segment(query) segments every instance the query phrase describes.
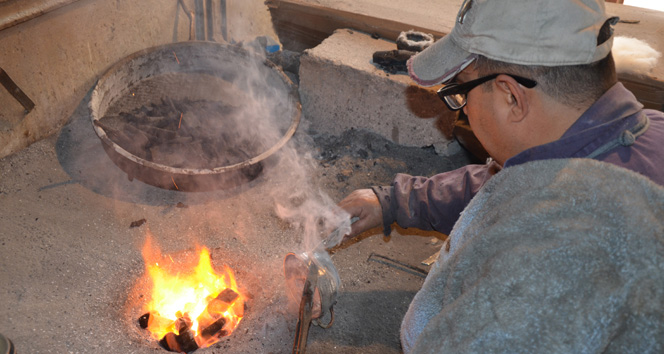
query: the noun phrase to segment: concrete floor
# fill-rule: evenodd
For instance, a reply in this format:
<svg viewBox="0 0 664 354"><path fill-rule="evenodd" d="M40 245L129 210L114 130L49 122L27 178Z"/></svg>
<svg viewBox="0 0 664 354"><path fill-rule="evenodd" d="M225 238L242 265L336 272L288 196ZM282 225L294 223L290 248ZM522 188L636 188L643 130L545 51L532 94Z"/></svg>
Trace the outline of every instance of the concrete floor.
<svg viewBox="0 0 664 354"><path fill-rule="evenodd" d="M283 159L256 181L239 189L204 193L186 193L159 189L128 178L106 155L90 124L87 95L60 132L0 161L0 331L14 342L19 353L155 353L161 350L137 324L145 282L141 249L148 228L162 249L178 262L190 261L197 244L209 247L215 268L227 264L234 269L240 286L251 295L246 315L237 331L220 343L196 352L205 353L282 353L291 351L297 314L289 309L283 284L282 261L287 252L301 250L302 232L276 215L274 193L322 191L330 196L330 208L351 190L389 182L395 171L409 171L414 174L428 174L451 169L468 161L435 156L433 149L401 148L385 140L347 135L345 142L329 138L323 148L306 146L314 141L300 129L293 140L299 151L314 152L313 167L304 173L306 184L285 176L283 172L292 172L294 165ZM342 281L334 324L331 329L311 328L308 349L313 353L400 353L399 325L410 301L423 281L423 277L367 259L374 253L427 270L420 262L441 247L436 234L401 236L397 230L388 241L376 230L363 235L362 241L337 250L333 257ZM145 218L147 224L131 229L130 223Z"/></svg>

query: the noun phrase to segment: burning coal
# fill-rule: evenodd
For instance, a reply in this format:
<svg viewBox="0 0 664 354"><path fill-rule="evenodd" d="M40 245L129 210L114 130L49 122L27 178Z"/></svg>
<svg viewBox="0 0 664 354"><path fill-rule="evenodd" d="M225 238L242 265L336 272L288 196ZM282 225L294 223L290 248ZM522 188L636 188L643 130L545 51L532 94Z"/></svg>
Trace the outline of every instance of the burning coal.
<svg viewBox="0 0 664 354"><path fill-rule="evenodd" d="M157 340L161 346L170 351L189 353L199 348L207 347L215 343L222 337L230 335L244 317L245 297L239 290L233 272L229 267L225 267L222 273L218 274L212 266L209 251L205 248L200 249L198 264L188 269L175 261L169 256L163 256L159 248L154 243L149 230L142 252L147 272L152 282L152 289L144 307L145 314L138 319L139 325L150 332L151 336Z"/></svg>

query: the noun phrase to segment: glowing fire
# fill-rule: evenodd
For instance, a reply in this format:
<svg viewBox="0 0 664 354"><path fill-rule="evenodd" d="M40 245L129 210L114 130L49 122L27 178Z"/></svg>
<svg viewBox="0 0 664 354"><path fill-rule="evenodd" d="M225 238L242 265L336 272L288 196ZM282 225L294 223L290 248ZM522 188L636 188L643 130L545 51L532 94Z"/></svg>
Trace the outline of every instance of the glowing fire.
<svg viewBox="0 0 664 354"><path fill-rule="evenodd" d="M164 341L168 338L174 340L178 336L178 343L181 336L192 334L196 347L206 347L218 341L219 337L229 335L238 325L244 314L245 296L240 293L232 270L225 265L223 274L217 274L212 266L209 251L205 248L200 249L198 264L190 269L182 269L182 265L174 262L170 256L164 257L159 249L154 243L149 231L142 251L147 271L152 281L152 290L149 300L144 306L145 313L149 313L147 328L155 339ZM189 336L190 345L195 345Z"/></svg>

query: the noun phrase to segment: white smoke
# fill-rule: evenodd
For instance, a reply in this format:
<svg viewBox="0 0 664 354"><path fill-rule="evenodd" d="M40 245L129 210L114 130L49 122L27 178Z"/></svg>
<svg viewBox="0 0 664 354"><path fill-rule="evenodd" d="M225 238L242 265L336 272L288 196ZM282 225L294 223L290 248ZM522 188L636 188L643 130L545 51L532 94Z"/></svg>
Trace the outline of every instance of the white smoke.
<svg viewBox="0 0 664 354"><path fill-rule="evenodd" d="M661 54L644 41L639 39L627 37L619 36L614 38L612 53L613 53L617 74L630 74L640 76L648 75L656 65Z"/></svg>
<svg viewBox="0 0 664 354"><path fill-rule="evenodd" d="M295 236L301 243L301 249L292 251L301 251L309 253L338 245L346 233L350 232L350 215L340 208L336 204L315 182L314 175L317 163L310 152L314 149L312 139L301 132L298 139L293 139L276 153L278 161L266 172L274 186L271 192L276 214L292 225L297 232ZM248 134L259 132L262 139L274 142L282 135L295 108L295 104L280 85L268 82L260 84L261 80L265 80L261 70L255 70L259 74L244 79L252 83L245 85L249 90L249 95L253 98L251 104L244 108L252 116L260 118L260 123L245 125ZM259 60L251 60L255 63L263 63L265 54L254 40L245 46L253 55L260 56ZM306 131L304 120L301 120L299 132Z"/></svg>
<svg viewBox="0 0 664 354"><path fill-rule="evenodd" d="M281 159L278 168L281 172L279 189L274 190L273 195L277 215L290 223L302 233L302 251L309 252L322 248L330 248L339 244L343 236L350 231L350 215L340 208L336 204L328 195L312 182L311 177L315 162L311 154L298 152L295 147L289 144L280 155Z"/></svg>

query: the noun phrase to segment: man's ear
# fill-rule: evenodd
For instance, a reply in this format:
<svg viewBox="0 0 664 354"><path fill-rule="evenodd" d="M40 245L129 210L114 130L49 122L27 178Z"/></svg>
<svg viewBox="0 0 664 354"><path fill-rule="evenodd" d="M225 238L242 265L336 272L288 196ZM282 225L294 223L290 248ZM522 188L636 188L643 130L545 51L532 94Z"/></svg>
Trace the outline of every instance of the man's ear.
<svg viewBox="0 0 664 354"><path fill-rule="evenodd" d="M528 114L530 104L529 97L526 93L525 89L509 75L500 75L495 79L497 88L504 98L504 103L509 106L510 114L510 121L517 122L523 120Z"/></svg>

